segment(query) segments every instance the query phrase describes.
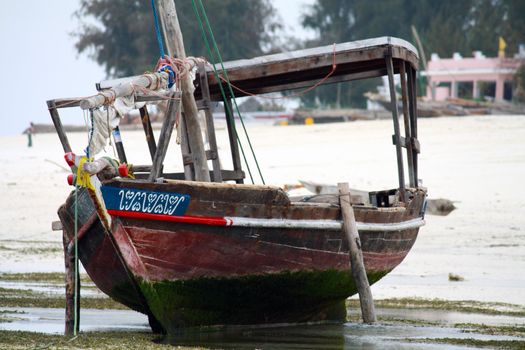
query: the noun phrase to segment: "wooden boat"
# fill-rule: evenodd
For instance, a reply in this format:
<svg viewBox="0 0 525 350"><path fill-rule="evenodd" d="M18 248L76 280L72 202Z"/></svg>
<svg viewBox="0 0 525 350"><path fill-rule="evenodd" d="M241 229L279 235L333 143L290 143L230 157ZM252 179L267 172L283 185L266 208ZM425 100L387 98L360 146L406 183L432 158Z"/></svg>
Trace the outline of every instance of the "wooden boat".
<svg viewBox="0 0 525 350"><path fill-rule="evenodd" d="M341 211L336 196L291 198L279 187L245 183L232 115L227 112L233 170L220 169L209 102L223 100L231 106L231 96L222 97L218 81L211 68L200 65L196 80L199 84L194 94L198 106L205 109L210 146L206 153L214 165L210 175L212 182L194 181L196 172L195 155L188 151L189 123L183 125L182 158L185 164L185 173L162 173L162 164L173 125L170 113L165 120L159 141L155 143L147 115L147 105L141 108L145 133L152 159L152 166L133 166L136 179L104 174L87 174L81 158L74 159L67 137L62 129L58 108L90 105L95 99L107 103L104 92L88 99L59 99L47 101L58 134L73 171L84 179L84 187L71 194L58 212L68 241L74 245L75 221L78 227L78 247L81 261L90 277L101 290L120 303L149 316L152 327L172 334L184 327L211 325L232 325L326 321L344 321L346 316L345 299L357 292L349 270L348 243L342 230ZM426 191L417 185L417 155L419 151L414 80L418 59L416 51L409 43L399 39L385 37L225 63L227 74L240 95L263 93L304 88L319 83L332 83L388 75L392 84L394 72L402 75L403 114L405 137L401 136L397 107L393 114L399 182L397 189L375 192L352 198L368 279L373 284L401 263L415 242L419 228L424 224L423 213ZM408 163L408 187L405 183L402 147L406 148ZM121 163L126 160L123 144L120 137L115 137ZM127 82L100 83L101 88L121 89ZM159 99L161 94L142 96L134 90L137 100ZM396 90L391 88L394 102Z"/></svg>

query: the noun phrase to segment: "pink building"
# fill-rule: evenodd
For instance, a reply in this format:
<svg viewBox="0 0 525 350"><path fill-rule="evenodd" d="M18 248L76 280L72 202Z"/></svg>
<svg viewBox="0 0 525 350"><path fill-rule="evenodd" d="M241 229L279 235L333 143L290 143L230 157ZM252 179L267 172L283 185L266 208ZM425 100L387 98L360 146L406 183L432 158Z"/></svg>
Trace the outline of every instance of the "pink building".
<svg viewBox="0 0 525 350"><path fill-rule="evenodd" d="M456 52L451 59L442 59L436 54L432 54L426 71L421 74L427 77L428 82L427 89L427 98L433 100L444 100L448 98L485 98L492 99L496 101L508 100L512 100L513 78L516 71L523 62L523 58L507 58L503 57L493 58L487 58L479 51L474 51L474 57L468 58L464 58Z"/></svg>

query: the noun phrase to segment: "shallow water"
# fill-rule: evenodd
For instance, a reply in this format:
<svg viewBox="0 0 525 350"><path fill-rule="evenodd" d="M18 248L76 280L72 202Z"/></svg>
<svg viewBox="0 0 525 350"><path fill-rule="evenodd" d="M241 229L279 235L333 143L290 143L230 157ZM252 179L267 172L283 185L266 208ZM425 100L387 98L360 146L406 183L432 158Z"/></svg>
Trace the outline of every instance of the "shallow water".
<svg viewBox="0 0 525 350"><path fill-rule="evenodd" d="M4 322L0 321L0 330L12 330L37 332L55 334L59 334L64 332L64 328L65 310L58 308L31 308L10 307L1 309L0 317L4 317L8 322ZM147 319L145 315L132 311L124 310L111 310L81 309L80 316L80 330L84 332L101 331L127 330L132 331L150 331Z"/></svg>
<svg viewBox="0 0 525 350"><path fill-rule="evenodd" d="M464 333L459 329L443 327L402 326L381 324L375 325L366 325L355 323L347 323L340 325L324 325L294 326L274 328L249 328L226 331L183 335L169 340L168 343L175 345L200 346L213 348L230 349L364 349L376 350L383 349L465 349L465 347L460 347L447 344L434 344L412 343L407 340L414 342L418 339L444 338L489 340L514 340L518 338L503 336L491 336L476 334Z"/></svg>
<svg viewBox="0 0 525 350"><path fill-rule="evenodd" d="M463 349L465 348L446 344L432 344L412 343L418 339L446 338L488 340L523 340L522 338L466 333L452 326L458 322L481 323L489 325L525 325L525 319L520 317L498 316L429 310L378 309L378 316L431 322L432 326L398 324L392 323L372 325L351 322L342 324L308 325L269 327L232 327L197 331L187 330L172 338L159 339L160 342L180 345L230 349L406 349ZM53 308L4 308L0 315L9 322L0 321L0 330L16 330L60 334L64 329L64 310ZM112 331L149 332L147 317L137 312L126 310L107 310L81 309L80 330L84 332ZM357 314L357 310L351 310L351 314Z"/></svg>

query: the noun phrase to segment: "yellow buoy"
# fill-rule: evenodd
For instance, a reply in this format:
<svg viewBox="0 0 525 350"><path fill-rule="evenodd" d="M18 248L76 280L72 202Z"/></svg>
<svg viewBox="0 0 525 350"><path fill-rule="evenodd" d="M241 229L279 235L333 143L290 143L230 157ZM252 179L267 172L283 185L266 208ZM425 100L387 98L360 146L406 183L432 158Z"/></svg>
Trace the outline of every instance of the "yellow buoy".
<svg viewBox="0 0 525 350"><path fill-rule="evenodd" d="M307 125L313 125L314 123L314 119L311 117L307 117L306 119L305 117L304 124Z"/></svg>

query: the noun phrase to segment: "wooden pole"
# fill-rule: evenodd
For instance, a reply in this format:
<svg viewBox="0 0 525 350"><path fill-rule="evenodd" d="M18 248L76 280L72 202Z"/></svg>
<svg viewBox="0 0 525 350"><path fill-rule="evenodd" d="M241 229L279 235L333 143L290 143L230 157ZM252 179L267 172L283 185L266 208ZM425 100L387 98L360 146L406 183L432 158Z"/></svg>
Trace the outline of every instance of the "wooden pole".
<svg viewBox="0 0 525 350"><path fill-rule="evenodd" d="M143 107L139 109L141 117L141 120L145 134L150 154L152 160L153 162L155 154L157 148L153 131L150 118L149 113L146 106L143 106Z"/></svg>
<svg viewBox="0 0 525 350"><path fill-rule="evenodd" d="M343 222L343 229L346 235L349 245L349 249L351 268L352 274L358 290L363 320L366 323L371 324L376 322L375 308L364 264L360 240L356 224L354 213L351 204L351 198L348 183L338 183L339 199Z"/></svg>
<svg viewBox="0 0 525 350"><path fill-rule="evenodd" d="M65 319L65 336L72 336L79 333L79 329L80 299L80 280L78 275L77 278L77 288L75 288L75 260L74 255L69 246L69 238L64 229L63 232L63 241L65 268L65 294L66 298ZM75 292L77 299L77 317L76 330L75 328Z"/></svg>
<svg viewBox="0 0 525 350"><path fill-rule="evenodd" d="M232 155L232 161L235 173L239 173L243 169L241 164L239 146L235 124L232 102L229 96L224 102L226 119L231 153ZM241 184L245 181L241 178L236 179L236 183Z"/></svg>
<svg viewBox="0 0 525 350"><path fill-rule="evenodd" d="M117 126L113 129L112 134L114 139L117 152L119 159L120 163L127 163L127 159L124 148L120 132L119 126Z"/></svg>
<svg viewBox="0 0 525 350"><path fill-rule="evenodd" d="M200 79L200 84L202 97L205 104L204 110L206 119L206 127L208 134L208 141L210 150L213 154L212 158L213 172L213 182L223 182L221 171L220 161L219 159L217 143L216 139L214 123L210 96L208 82L205 68L204 63L200 63L198 66L199 75Z"/></svg>
<svg viewBox="0 0 525 350"><path fill-rule="evenodd" d="M153 182L161 175L163 163L175 124L177 115L180 111L180 102L177 100L172 98L170 101L164 122L163 123L158 143L155 154L153 158L151 171L149 175L148 180ZM175 96L175 92L172 96Z"/></svg>
<svg viewBox="0 0 525 350"><path fill-rule="evenodd" d="M65 153L71 152L71 147L70 145L59 116L56 105L55 100L50 100L46 102L53 122L61 143L63 147Z"/></svg>
<svg viewBox="0 0 525 350"><path fill-rule="evenodd" d="M399 189L399 200L404 203L405 197L405 187L404 172L403 159L401 147L401 141L397 101L394 80L394 74L393 61L392 56L390 51L385 57L387 70L388 74L390 95L391 99L393 121L394 125L394 137L396 149L397 163L398 167Z"/></svg>
<svg viewBox="0 0 525 350"><path fill-rule="evenodd" d="M399 71L401 86L402 93L403 111L403 122L405 133L405 145L407 152L407 160L409 176L409 183L410 187L415 187L414 173L413 162L413 148L410 129L410 125L408 108L409 100L408 102L407 86L406 71L405 62L401 62L400 65L400 73Z"/></svg>
<svg viewBox="0 0 525 350"><path fill-rule="evenodd" d="M407 65L408 85L408 93L410 105L409 104L409 109L410 131L411 131L410 140L411 143L417 142L417 103L416 80L416 70L409 65ZM413 169L413 175L415 187L418 188L419 186L418 173L418 154L419 150L414 150L412 154L413 160L412 159Z"/></svg>
<svg viewBox="0 0 525 350"><path fill-rule="evenodd" d="M210 181L210 176L202 136L200 125L198 121L198 109L193 95L194 91L193 83L189 74L181 77L182 101L182 105L186 125L188 132L189 144L193 160L196 181ZM160 0L160 16L165 26L167 36L166 41L169 51L173 53L180 59L185 59L186 55L181 31L176 11L174 0Z"/></svg>

